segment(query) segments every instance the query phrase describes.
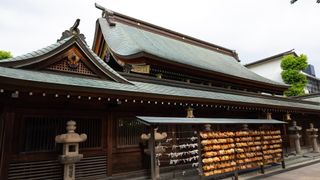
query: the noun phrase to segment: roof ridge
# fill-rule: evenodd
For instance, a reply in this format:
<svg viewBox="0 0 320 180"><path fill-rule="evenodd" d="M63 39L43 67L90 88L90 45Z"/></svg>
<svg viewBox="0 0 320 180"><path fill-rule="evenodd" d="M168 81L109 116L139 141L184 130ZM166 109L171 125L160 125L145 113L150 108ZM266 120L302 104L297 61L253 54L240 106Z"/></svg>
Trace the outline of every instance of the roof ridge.
<svg viewBox="0 0 320 180"><path fill-rule="evenodd" d="M128 16L108 9L96 3L95 4L96 8L97 8L103 11L102 16L104 18L106 18L110 26L115 26L116 24L115 19L121 20L126 22L128 24L137 26L144 29L145 30L150 30L150 28L157 31L157 33L161 33L162 35L171 36L175 36L178 40L189 43L192 43L199 46L209 48L207 49L218 51L231 56L235 58L238 61L240 61L238 55L235 50L233 50L214 44L197 38L168 29L145 21Z"/></svg>
<svg viewBox="0 0 320 180"><path fill-rule="evenodd" d="M270 60L272 60L278 57L284 56L285 55L294 54L296 56L298 55L295 53L295 49L292 49L281 53L276 54L262 59L251 62L244 65L245 67L261 63L266 62Z"/></svg>

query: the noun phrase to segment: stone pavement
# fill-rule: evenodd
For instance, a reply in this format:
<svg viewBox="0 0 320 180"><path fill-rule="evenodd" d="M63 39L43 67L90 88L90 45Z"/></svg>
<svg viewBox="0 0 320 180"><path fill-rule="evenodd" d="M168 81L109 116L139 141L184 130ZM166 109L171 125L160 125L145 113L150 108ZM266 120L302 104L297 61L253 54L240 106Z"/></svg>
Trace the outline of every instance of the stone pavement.
<svg viewBox="0 0 320 180"><path fill-rule="evenodd" d="M298 180L302 179L304 180L304 177L308 177L310 178L305 180L311 180L318 179L320 180L320 175L319 171L320 165L320 153L305 153L304 155L294 156L290 156L286 158L285 159L286 165L286 169L282 169L281 165L270 166L265 168L265 174L261 174L259 170L243 174L239 176L239 180L257 180L262 179L275 180L280 179L278 180L292 179L292 177L294 177ZM309 166L311 170L309 174L307 170L308 169L309 171ZM302 176L296 176L300 174ZM306 176L307 173L310 176ZM291 176L291 172L292 174L294 176Z"/></svg>
<svg viewBox="0 0 320 180"><path fill-rule="evenodd" d="M318 180L320 179L320 175L319 171L320 167L320 163L319 163L312 165L301 168L283 173L265 178L263 179L266 180L290 180L294 179L301 180Z"/></svg>
<svg viewBox="0 0 320 180"><path fill-rule="evenodd" d="M286 168L282 170L281 163L271 166L267 166L265 169L265 174L261 174L259 169L254 170L250 172L243 173L239 175L239 180L266 180L264 179L271 180L291 180L294 178L297 180L320 180L320 153L305 153L307 154L297 156L293 155L285 158ZM194 180L201 179L205 180L212 179L214 178L201 178L198 176L187 175L173 178L171 173L162 173L162 176L161 180L173 179L178 180ZM137 177L133 176L119 177L111 177L107 179L114 179L141 180L149 179L149 174L144 176ZM230 177L223 180L233 180L234 178Z"/></svg>

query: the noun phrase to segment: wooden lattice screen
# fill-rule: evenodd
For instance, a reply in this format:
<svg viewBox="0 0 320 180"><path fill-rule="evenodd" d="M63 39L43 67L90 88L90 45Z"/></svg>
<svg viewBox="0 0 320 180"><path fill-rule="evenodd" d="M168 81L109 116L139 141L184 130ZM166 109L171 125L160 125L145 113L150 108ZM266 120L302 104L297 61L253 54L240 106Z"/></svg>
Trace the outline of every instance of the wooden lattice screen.
<svg viewBox="0 0 320 180"><path fill-rule="evenodd" d="M25 122L24 145L21 152L28 152L51 151L58 151L62 148L60 144L55 143L54 138L57 135L61 134L66 133L66 123L69 119L60 118L44 117L27 117L24 122ZM101 147L102 135L102 119L74 119L77 123L77 127L76 132L81 133L86 133L88 137L86 141L80 144L80 148L90 148Z"/></svg>
<svg viewBox="0 0 320 180"><path fill-rule="evenodd" d="M131 146L135 146L139 145L140 139L141 134L147 132L147 126L146 126L135 119L133 118L121 118L117 119L117 146L120 147Z"/></svg>
<svg viewBox="0 0 320 180"><path fill-rule="evenodd" d="M59 71L73 73L86 75L95 76L97 76L82 62L80 60L77 68L70 68L68 64L68 60L66 59L63 60L58 62L52 65L47 68L48 70Z"/></svg>

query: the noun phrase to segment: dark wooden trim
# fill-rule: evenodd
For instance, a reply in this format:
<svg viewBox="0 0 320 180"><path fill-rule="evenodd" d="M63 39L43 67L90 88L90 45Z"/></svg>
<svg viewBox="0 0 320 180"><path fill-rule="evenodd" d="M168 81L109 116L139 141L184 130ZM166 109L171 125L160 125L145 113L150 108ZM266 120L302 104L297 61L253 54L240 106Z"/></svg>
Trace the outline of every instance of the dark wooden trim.
<svg viewBox="0 0 320 180"><path fill-rule="evenodd" d="M96 21L95 32L93 42L92 49L96 55L97 54L100 58L101 55L99 51L98 51L100 47L101 40L103 39L102 36L101 28L100 27L99 20Z"/></svg>
<svg viewBox="0 0 320 180"><path fill-rule="evenodd" d="M2 149L0 168L0 179L7 179L10 160L11 160L12 147L13 141L12 142L13 135L15 131L14 126L14 117L15 115L13 109L9 108L11 109L6 109L4 113L4 128L5 126L4 133L4 139Z"/></svg>

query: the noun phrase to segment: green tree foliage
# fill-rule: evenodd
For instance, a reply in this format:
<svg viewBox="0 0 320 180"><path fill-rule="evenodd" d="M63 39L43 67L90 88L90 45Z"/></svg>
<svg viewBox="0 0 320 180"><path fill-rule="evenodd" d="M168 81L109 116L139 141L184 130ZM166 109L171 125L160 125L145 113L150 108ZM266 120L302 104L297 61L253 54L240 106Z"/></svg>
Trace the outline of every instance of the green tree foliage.
<svg viewBox="0 0 320 180"><path fill-rule="evenodd" d="M308 67L307 56L303 54L297 57L296 57L292 55L288 55L283 57L281 61L281 67L283 71L281 73L283 81L291 86L286 92L285 90L285 95L290 96L296 96L303 95L304 93L304 88L307 83L307 79L305 75L300 72Z"/></svg>
<svg viewBox="0 0 320 180"><path fill-rule="evenodd" d="M6 51L0 50L0 60L3 59L11 58L12 56L10 52L8 51Z"/></svg>

